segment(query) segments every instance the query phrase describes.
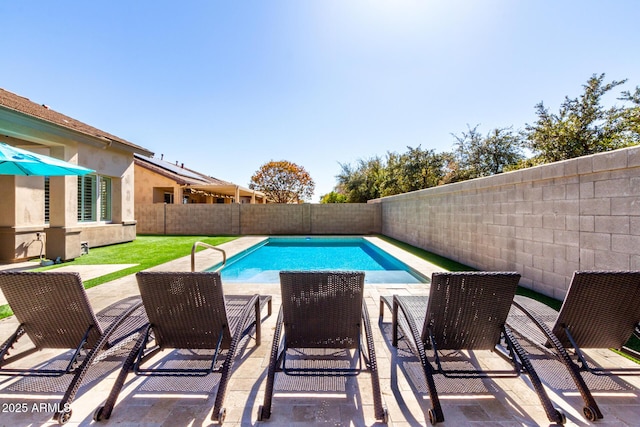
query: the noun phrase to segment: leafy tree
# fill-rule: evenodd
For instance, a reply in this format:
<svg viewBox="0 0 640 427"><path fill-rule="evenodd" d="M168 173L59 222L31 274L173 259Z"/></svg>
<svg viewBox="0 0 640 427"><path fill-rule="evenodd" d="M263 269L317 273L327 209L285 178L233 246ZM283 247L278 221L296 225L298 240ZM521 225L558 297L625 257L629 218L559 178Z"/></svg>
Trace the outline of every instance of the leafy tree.
<svg viewBox="0 0 640 427"><path fill-rule="evenodd" d="M320 202L321 204L338 203L346 203L347 201L347 196L341 193L334 191L331 192L326 194L322 196Z"/></svg>
<svg viewBox="0 0 640 427"><path fill-rule="evenodd" d="M459 160L454 153L450 152L444 152L439 154L439 155L443 162L442 172L443 176L439 184L444 184L453 183L459 181L461 176L460 169L460 165Z"/></svg>
<svg viewBox="0 0 640 427"><path fill-rule="evenodd" d="M558 114L550 113L548 108L541 102L535 106L538 119L534 124L527 124L524 135L528 146L543 163L558 161L615 149L630 145L630 141L625 135L624 108L615 106L606 110L601 104L602 97L612 89L626 82L626 80L604 83L605 73L598 76L594 74L584 86L584 92L580 97L573 99L566 97L561 106Z"/></svg>
<svg viewBox="0 0 640 427"><path fill-rule="evenodd" d="M271 161L263 165L254 174L251 178L251 182L248 188L260 191L266 194L268 200L277 203L299 203L310 198L313 194L315 188L315 184L308 172L302 167L294 163L283 160L281 161Z"/></svg>
<svg viewBox="0 0 640 427"><path fill-rule="evenodd" d="M356 167L346 164L340 164L341 171L336 177L338 181L338 186L343 194L347 197L347 202L352 203L363 203L369 200L381 197L381 190L386 174L384 161L379 157L375 157L368 160L364 160L360 159Z"/></svg>
<svg viewBox="0 0 640 427"><path fill-rule="evenodd" d="M640 143L640 87L636 87L635 92L625 91L622 92L620 100L629 101L634 105L623 110L621 117L623 127L628 134L630 144L636 144Z"/></svg>
<svg viewBox="0 0 640 427"><path fill-rule="evenodd" d="M338 181L337 192L346 196L346 201L352 203L365 202L369 200L385 196L413 191L438 185L442 180L446 171L444 167L447 162L446 157L431 150L423 150L419 145L417 148L407 147L407 152L400 154L390 152L385 159L377 157L366 160L359 160L355 166L348 164L340 164L342 170L336 177Z"/></svg>
<svg viewBox="0 0 640 427"><path fill-rule="evenodd" d="M521 150L522 144L520 137L509 128L497 128L491 131L484 137L477 131L478 125L472 128L467 124L468 132L462 132L460 136L453 135L457 141L454 152L455 162L455 181L470 179L502 173L506 167L517 163L524 157Z"/></svg>
<svg viewBox="0 0 640 427"><path fill-rule="evenodd" d="M419 146L415 148L411 147L407 147L408 151L402 154L388 153L386 166L387 172L383 187L382 194L384 196L414 191L435 186L439 184L444 176L444 170L445 158L440 154L436 154L434 150L424 150Z"/></svg>
<svg viewBox="0 0 640 427"><path fill-rule="evenodd" d="M558 114L550 113L542 102L536 105L537 120L533 125L527 124L524 131L513 131L511 127L494 129L485 135L480 134L477 124L473 129L467 124L467 131L458 135L452 134L457 141L452 152L436 153L432 150L408 147L405 153L388 152L386 158L374 157L368 160L359 160L356 165L340 164L341 172L336 176L338 183L335 191L323 197L323 203L341 200L339 196L343 195L347 202L365 202L372 199L500 173L506 171L615 149L640 143L640 87L636 87L635 92L624 91L618 99L630 103L630 107L615 106L607 109L601 105L602 96L627 80L604 83L605 74L593 75L584 86L584 94L572 100L566 96ZM524 158L523 147L533 151L534 157Z"/></svg>

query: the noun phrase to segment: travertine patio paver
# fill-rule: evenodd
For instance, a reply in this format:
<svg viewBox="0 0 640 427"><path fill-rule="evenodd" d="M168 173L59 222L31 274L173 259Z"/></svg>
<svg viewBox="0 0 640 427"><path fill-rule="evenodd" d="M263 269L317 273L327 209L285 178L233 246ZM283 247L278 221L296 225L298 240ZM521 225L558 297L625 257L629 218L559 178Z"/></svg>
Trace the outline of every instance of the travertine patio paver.
<svg viewBox="0 0 640 427"><path fill-rule="evenodd" d="M236 365L230 381L225 401L227 412L225 426L321 426L364 426L381 425L374 420L369 377L365 374L348 379L345 393L324 397L309 395L275 395L271 420L257 423L257 410L263 399L270 346L280 301L278 284L225 284L225 292L239 294L263 293L273 295L274 314L263 322L262 346L255 348L252 341L243 346L242 363ZM167 426L199 426L212 424L209 419L213 405L213 397L206 394L206 389L217 386L215 374L205 381L190 383L188 379L172 378L163 382L151 383L148 378L130 376L111 418L98 424L92 421L93 412L104 400L117 374L114 370L91 388L83 387L73 405L73 415L68 425ZM442 426L548 426L549 422L529 384L522 378L506 378L467 381L442 379L437 376L441 400L446 420ZM371 317L378 361L383 400L388 407L391 427L427 425L428 396L421 381L419 362L401 345L397 350L390 345L390 314L386 310L383 324L378 323L379 296L396 293L413 294L426 294L428 289L425 285L368 285L365 291L367 308ZM604 396L594 393L606 418L596 423L588 423L581 415L581 398L549 390L553 401L566 412L569 426L637 425L640 412L640 377L627 377L622 381L629 386L626 390L612 392ZM6 390L15 380L0 379L0 426L56 425L50 421L51 412L32 411L33 404L57 402L52 396L34 395ZM137 294L137 286L133 275L87 290L94 309L99 310L115 300ZM479 364L488 367L505 367L505 362L494 354L472 354ZM197 253L197 270L219 261L219 255L212 250ZM258 241L260 237L239 239L224 245L231 255ZM159 266L153 270L190 271L190 257ZM0 320L0 337L6 337L17 326L14 317ZM595 359L611 359L624 364L622 358L608 351L589 352ZM14 403L27 403L28 411L21 413L14 411ZM34 357L33 364L52 355L48 352Z"/></svg>

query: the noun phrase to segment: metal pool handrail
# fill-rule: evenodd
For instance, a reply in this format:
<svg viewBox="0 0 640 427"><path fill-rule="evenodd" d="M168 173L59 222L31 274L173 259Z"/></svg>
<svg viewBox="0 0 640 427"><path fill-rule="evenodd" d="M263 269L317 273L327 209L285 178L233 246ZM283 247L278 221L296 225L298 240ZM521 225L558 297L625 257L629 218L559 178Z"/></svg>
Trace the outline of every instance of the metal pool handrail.
<svg viewBox="0 0 640 427"><path fill-rule="evenodd" d="M214 271L218 272L225 266L226 262L226 252L219 248L209 244L200 241L196 241L193 245L191 251L191 272L195 272L195 259L196 247L201 246L218 251L222 253L223 259L222 264Z"/></svg>

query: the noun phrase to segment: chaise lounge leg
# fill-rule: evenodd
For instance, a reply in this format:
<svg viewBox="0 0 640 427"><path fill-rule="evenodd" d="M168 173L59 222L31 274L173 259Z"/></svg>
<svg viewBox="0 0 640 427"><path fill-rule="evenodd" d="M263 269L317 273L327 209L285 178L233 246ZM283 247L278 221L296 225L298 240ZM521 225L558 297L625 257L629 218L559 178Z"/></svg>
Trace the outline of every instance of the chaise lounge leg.
<svg viewBox="0 0 640 427"><path fill-rule="evenodd" d="M539 319L532 313L514 301L514 305L523 313L542 331L557 353L558 360L565 365L585 404L583 408L583 412L586 418L590 421L595 421L604 417L580 373L579 367L575 364L566 350L555 335L551 331L546 324Z"/></svg>
<svg viewBox="0 0 640 427"><path fill-rule="evenodd" d="M538 375L522 347L515 338L510 328L504 327L504 333L508 344L515 352L523 368L527 374L542 405L549 420L562 425L566 423L566 417L560 410L554 407Z"/></svg>
<svg viewBox="0 0 640 427"><path fill-rule="evenodd" d="M381 391L378 372L377 361L374 348L373 336L369 317L366 305L363 304L362 311L363 322L365 330L365 334L367 346L367 351L371 373L372 389L374 402L375 418L386 424L388 421L388 413L382 402Z"/></svg>
<svg viewBox="0 0 640 427"><path fill-rule="evenodd" d="M269 419L271 415L271 411L273 392L275 381L275 375L280 358L279 351L281 337L283 326L283 311L280 309L274 333L274 337L271 350L270 359L267 376L267 380L264 398L263 405L259 406L258 415L258 421Z"/></svg>
<svg viewBox="0 0 640 427"><path fill-rule="evenodd" d="M421 363L431 403L431 408L428 412L430 424L434 425L445 420L441 405L439 399L435 383L433 369L426 355L426 351L420 334L414 321L408 322L412 339L415 344L415 351L416 351ZM397 331L398 327L398 312L402 309L403 315L407 316L407 311L394 295L393 302L393 312L392 316L393 330L393 345L397 348L398 335Z"/></svg>
<svg viewBox="0 0 640 427"><path fill-rule="evenodd" d="M235 354L240 341L243 336L237 330L234 334L229 347L227 356L223 364L220 381L217 392L211 419L221 424L223 423L226 415L226 410L221 406L223 405L228 381L231 373L232 364L235 359ZM256 346L260 346L261 334L261 310L259 296L255 294L253 297L255 300L253 304L247 304L241 315L240 327L241 331L248 322L252 314L252 311L255 319L256 335Z"/></svg>
<svg viewBox="0 0 640 427"><path fill-rule="evenodd" d="M117 399L127 377L129 373L132 369L141 347L143 347L147 338L148 331L151 325L148 325L140 334L132 350L127 357L119 374L114 384L104 405L96 409L93 417L94 421L100 421L103 419L109 419L111 415Z"/></svg>

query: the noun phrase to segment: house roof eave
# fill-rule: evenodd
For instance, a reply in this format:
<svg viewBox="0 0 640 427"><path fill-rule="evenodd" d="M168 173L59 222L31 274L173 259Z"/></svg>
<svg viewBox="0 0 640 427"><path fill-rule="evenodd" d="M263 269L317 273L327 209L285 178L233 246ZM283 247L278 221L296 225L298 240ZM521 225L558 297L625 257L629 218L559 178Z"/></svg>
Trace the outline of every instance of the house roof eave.
<svg viewBox="0 0 640 427"><path fill-rule="evenodd" d="M150 156L154 153L147 149L55 111L44 105L39 105L26 98L0 88L0 128L5 135L45 145L56 143L64 144L69 139L101 148L113 148L128 152Z"/></svg>

